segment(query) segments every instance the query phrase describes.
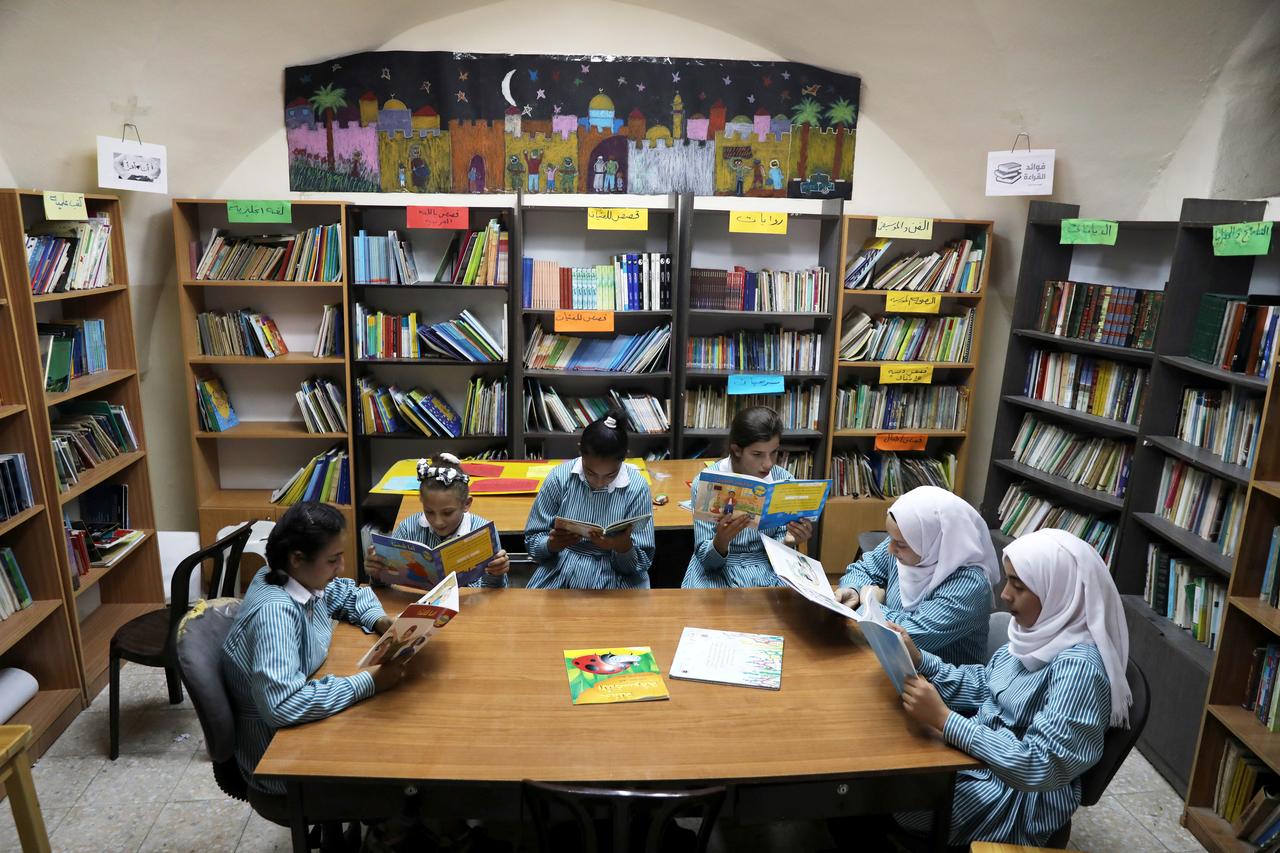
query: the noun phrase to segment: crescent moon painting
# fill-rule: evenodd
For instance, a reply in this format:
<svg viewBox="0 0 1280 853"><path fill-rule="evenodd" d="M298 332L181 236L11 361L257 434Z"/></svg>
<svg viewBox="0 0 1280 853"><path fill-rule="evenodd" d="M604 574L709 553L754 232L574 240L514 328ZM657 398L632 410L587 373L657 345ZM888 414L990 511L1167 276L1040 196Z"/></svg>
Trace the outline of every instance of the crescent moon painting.
<svg viewBox="0 0 1280 853"><path fill-rule="evenodd" d="M511 83L513 75L517 72L513 67L504 77L501 85L501 89L504 97L511 106L517 106L511 91Z"/></svg>

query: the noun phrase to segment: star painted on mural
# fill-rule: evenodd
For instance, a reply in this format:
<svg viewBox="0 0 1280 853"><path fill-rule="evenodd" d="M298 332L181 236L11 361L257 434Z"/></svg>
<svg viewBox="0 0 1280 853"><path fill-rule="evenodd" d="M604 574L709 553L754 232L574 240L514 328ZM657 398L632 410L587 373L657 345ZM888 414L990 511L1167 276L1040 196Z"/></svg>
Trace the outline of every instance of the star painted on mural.
<svg viewBox="0 0 1280 853"><path fill-rule="evenodd" d="M750 103L754 104L755 102L755 98L754 94L751 94L747 96L747 98L748 103Z"/></svg>
<svg viewBox="0 0 1280 853"><path fill-rule="evenodd" d="M672 83L676 83L680 82L680 72L673 72L671 76L672 76Z"/></svg>
<svg viewBox="0 0 1280 853"><path fill-rule="evenodd" d="M562 105L556 103L553 107L553 115L561 115Z"/></svg>
<svg viewBox="0 0 1280 853"><path fill-rule="evenodd" d="M731 78L730 76L726 76L722 78L723 81L726 86L731 85Z"/></svg>
<svg viewBox="0 0 1280 853"><path fill-rule="evenodd" d="M527 104L523 106L522 113L521 111L522 116L531 116L532 112L532 106Z"/></svg>
<svg viewBox="0 0 1280 853"><path fill-rule="evenodd" d="M590 64L581 64L581 71L583 74L590 73Z"/></svg>
<svg viewBox="0 0 1280 853"><path fill-rule="evenodd" d="M814 85L802 87L802 94L806 96L816 96L820 88L820 84L814 84Z"/></svg>
<svg viewBox="0 0 1280 853"><path fill-rule="evenodd" d="M791 99L791 94L789 90L784 90L781 94L780 98L783 102Z"/></svg>
<svg viewBox="0 0 1280 853"><path fill-rule="evenodd" d="M528 69L528 73L531 81L537 81L538 77L538 71L534 69Z"/></svg>
<svg viewBox="0 0 1280 853"><path fill-rule="evenodd" d="M465 71L459 71L459 80L463 81L467 81L469 76L469 72Z"/></svg>
<svg viewBox="0 0 1280 853"><path fill-rule="evenodd" d="M770 87L773 81L771 77L766 75L762 77L762 85L766 87Z"/></svg>
<svg viewBox="0 0 1280 853"><path fill-rule="evenodd" d="M391 75L389 67L384 67L381 71L381 79L391 80Z"/></svg>
<svg viewBox="0 0 1280 853"><path fill-rule="evenodd" d="M333 63L331 70L334 71L340 70L342 67L340 63Z"/></svg>
<svg viewBox="0 0 1280 853"><path fill-rule="evenodd" d="M459 90L456 95L457 102L469 102L466 95L464 91Z"/></svg>
<svg viewBox="0 0 1280 853"><path fill-rule="evenodd" d="M627 82L625 76L618 76L617 81L618 85L623 86L621 85L626 85Z"/></svg>
<svg viewBox="0 0 1280 853"><path fill-rule="evenodd" d="M303 84L309 84L312 79L312 74L308 73L301 76L300 81Z"/></svg>
<svg viewBox="0 0 1280 853"><path fill-rule="evenodd" d="M558 82L560 78L560 72L558 69L552 71L551 74L552 80Z"/></svg>
<svg viewBox="0 0 1280 853"><path fill-rule="evenodd" d="M545 89L538 89L536 92L536 99L545 99Z"/></svg>
<svg viewBox="0 0 1280 853"><path fill-rule="evenodd" d="M427 80L423 80L419 90L430 93L431 89L431 81Z"/></svg>
<svg viewBox="0 0 1280 853"><path fill-rule="evenodd" d="M781 72L781 77L785 80L789 80L790 76L789 72L785 70Z"/></svg>
<svg viewBox="0 0 1280 853"><path fill-rule="evenodd" d="M573 82L574 87L575 86L581 86L583 82L581 78L575 78Z"/></svg>
<svg viewBox="0 0 1280 853"><path fill-rule="evenodd" d="M638 92L642 92L646 89L645 83L642 82L635 84Z"/></svg>

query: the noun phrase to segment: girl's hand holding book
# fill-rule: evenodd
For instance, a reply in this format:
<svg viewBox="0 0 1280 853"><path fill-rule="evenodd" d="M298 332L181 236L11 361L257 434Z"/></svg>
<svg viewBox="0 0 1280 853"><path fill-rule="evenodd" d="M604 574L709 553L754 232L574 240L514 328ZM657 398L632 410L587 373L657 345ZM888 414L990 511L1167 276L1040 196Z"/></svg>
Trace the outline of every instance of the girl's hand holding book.
<svg viewBox="0 0 1280 853"><path fill-rule="evenodd" d="M494 556L485 569L486 574L494 576L502 576L508 574L510 567L510 561L508 553L504 549L498 551Z"/></svg>
<svg viewBox="0 0 1280 853"><path fill-rule="evenodd" d="M743 513L732 514L724 512L716 522L716 532L713 542L713 546L722 556L727 556L730 543L735 537L749 526L752 519L750 515Z"/></svg>
<svg viewBox="0 0 1280 853"><path fill-rule="evenodd" d="M577 533L559 528L553 528L549 533L547 543L548 550L552 553L560 552L578 542L581 538Z"/></svg>
<svg viewBox="0 0 1280 853"><path fill-rule="evenodd" d="M811 539L813 532L813 527L812 522L807 519L801 519L787 523L787 529L788 533L795 545L805 543Z"/></svg>
<svg viewBox="0 0 1280 853"><path fill-rule="evenodd" d="M365 569L370 578L377 581L383 581L383 573L393 573L389 565L377 555L376 551L372 545L367 549L365 563Z"/></svg>
<svg viewBox="0 0 1280 853"><path fill-rule="evenodd" d="M371 673L375 686L375 693L381 693L394 687L401 683L406 673L406 667L407 659L402 661L385 663L372 669Z"/></svg>
<svg viewBox="0 0 1280 853"><path fill-rule="evenodd" d="M631 527L611 537L605 537L593 531L590 537L590 541L602 550L626 553L632 549Z"/></svg>

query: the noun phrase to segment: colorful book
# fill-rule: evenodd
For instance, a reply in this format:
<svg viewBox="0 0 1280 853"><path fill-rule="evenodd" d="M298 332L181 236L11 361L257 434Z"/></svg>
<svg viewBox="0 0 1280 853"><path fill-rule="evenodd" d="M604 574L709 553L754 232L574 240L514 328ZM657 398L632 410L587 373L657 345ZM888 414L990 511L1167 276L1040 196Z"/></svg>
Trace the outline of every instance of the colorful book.
<svg viewBox="0 0 1280 853"><path fill-rule="evenodd" d="M661 700L670 699L650 646L565 650L563 654L572 703L578 705Z"/></svg>
<svg viewBox="0 0 1280 853"><path fill-rule="evenodd" d="M374 551L391 569L391 573L384 573L383 579L388 582L429 590L449 575L456 575L460 586L468 586L480 578L501 547L495 523L490 522L465 534L454 537L433 548L422 543L374 533L371 538Z"/></svg>
<svg viewBox="0 0 1280 853"><path fill-rule="evenodd" d="M553 528L575 533L585 539L590 537L594 533L607 538L620 534L647 519L651 518L651 512L617 521L605 526L589 522L556 516L553 522Z"/></svg>
<svg viewBox="0 0 1280 853"><path fill-rule="evenodd" d="M389 629L366 653L357 664L358 668L408 661L421 650L435 633L447 624L459 613L460 601L457 575L449 574L445 579L398 615Z"/></svg>
<svg viewBox="0 0 1280 853"><path fill-rule="evenodd" d="M676 679L776 690L780 689L784 640L782 636L716 630L691 627L685 627L671 665L670 676Z"/></svg>
<svg viewBox="0 0 1280 853"><path fill-rule="evenodd" d="M738 512L751 515L751 527L772 529L801 519L815 521L821 517L831 485L830 480L792 480L774 483L749 475L706 470L699 474L695 490L694 520L716 522L723 516Z"/></svg>

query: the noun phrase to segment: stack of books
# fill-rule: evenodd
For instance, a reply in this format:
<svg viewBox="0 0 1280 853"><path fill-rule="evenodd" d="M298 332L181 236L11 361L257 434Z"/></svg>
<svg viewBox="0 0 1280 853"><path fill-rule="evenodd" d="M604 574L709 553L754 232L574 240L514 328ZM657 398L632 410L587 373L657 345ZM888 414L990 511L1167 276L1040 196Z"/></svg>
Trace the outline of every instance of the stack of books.
<svg viewBox="0 0 1280 853"><path fill-rule="evenodd" d="M225 431L239 424L239 420L220 378L211 372L201 372L195 377L198 406L198 417L202 431L219 432Z"/></svg>
<svg viewBox="0 0 1280 853"><path fill-rule="evenodd" d="M814 471L814 457L812 451L800 448L784 448L780 448L777 464L789 472L795 479L812 479ZM666 458L670 458L668 453Z"/></svg>
<svg viewBox="0 0 1280 853"><path fill-rule="evenodd" d="M1257 438L1261 428L1262 400L1257 396L1234 386L1226 390L1185 388L1177 428L1177 438L1212 452L1226 462L1252 468Z"/></svg>
<svg viewBox="0 0 1280 853"><path fill-rule="evenodd" d="M670 428L669 414L671 402L643 393L620 393L611 389L607 396L591 397L563 397L552 387L534 379L525 379L526 399L525 424L527 430L535 432L559 432L570 433L580 431L612 410L623 411L628 419L627 427L631 432L652 434L667 433Z"/></svg>
<svg viewBox="0 0 1280 853"><path fill-rule="evenodd" d="M31 605L33 600L29 589L24 578L16 556L10 547L0 547L0 620L7 618L14 613Z"/></svg>
<svg viewBox="0 0 1280 853"><path fill-rule="evenodd" d="M837 389L835 416L837 429L874 430L926 429L933 430L962 430L966 429L969 404L969 389L963 386L927 385L858 385Z"/></svg>
<svg viewBox="0 0 1280 853"><path fill-rule="evenodd" d="M1273 607L1280 605L1280 586L1277 582L1280 572L1277 571L1277 567L1280 562L1280 525L1273 527L1270 540L1270 544L1262 582L1259 597Z"/></svg>
<svg viewBox="0 0 1280 853"><path fill-rule="evenodd" d="M356 334L356 347L355 358L360 359L415 359L422 358L418 332L418 315L415 311L403 315L386 313L380 310L373 310L360 303L355 303L353 307L353 323Z"/></svg>
<svg viewBox="0 0 1280 853"><path fill-rule="evenodd" d="M822 386L812 382L789 386L782 395L728 395L725 384L698 386L688 389L685 398L685 428L726 430L738 411L755 406L768 406L779 413L787 430L819 430L825 413L821 407Z"/></svg>
<svg viewBox="0 0 1280 853"><path fill-rule="evenodd" d="M891 241L883 238L873 238L866 242L846 272L844 287L854 289L897 290L940 292L977 292L980 287L983 250L975 247L972 241L965 239L954 241L941 249L926 253L918 252L902 255L872 279L872 273L875 265L891 245Z"/></svg>
<svg viewBox="0 0 1280 853"><path fill-rule="evenodd" d="M497 219L492 219L484 230L455 235L431 279L421 279L412 246L409 242L400 240L396 231L389 231L386 236L370 236L363 229L353 239L353 283L357 285L439 283L485 286L505 286L509 281L508 247L509 238Z"/></svg>
<svg viewBox="0 0 1280 853"><path fill-rule="evenodd" d="M1221 619L1226 607L1227 586L1209 570L1193 561L1180 556L1157 544L1149 544L1147 550L1147 567L1144 598L1156 613L1168 619L1181 628L1188 630L1194 639L1212 649L1216 647L1220 633Z"/></svg>
<svg viewBox="0 0 1280 853"><path fill-rule="evenodd" d="M843 319L839 356L840 361L870 360L869 348L877 335L876 325L868 315L855 309Z"/></svg>
<svg viewBox="0 0 1280 853"><path fill-rule="evenodd" d="M1067 353L1033 350L1029 355L1029 365L1024 386L1024 395L1033 399L1045 401L1056 405L1129 424L1137 424L1145 397L1148 375L1144 369L1107 360Z"/></svg>
<svg viewBox="0 0 1280 853"><path fill-rule="evenodd" d="M442 395L433 391L428 392L417 388L412 388L403 393L395 386L391 386L388 391L398 414L409 427L409 431L414 431L430 436L456 438L462 435L462 417Z"/></svg>
<svg viewBox="0 0 1280 853"><path fill-rule="evenodd" d="M349 456L343 446L337 446L315 456L301 468L280 488L273 492L270 502L282 505L292 505L297 503L314 501L347 505L351 500Z"/></svg>
<svg viewBox="0 0 1280 853"><path fill-rule="evenodd" d="M345 398L341 387L328 378L315 377L302 381L300 389L295 395L308 433L345 433L347 429L345 406Z"/></svg>
<svg viewBox="0 0 1280 853"><path fill-rule="evenodd" d="M1255 295L1248 297L1206 293L1201 299L1189 353L1190 358L1233 372L1267 378L1276 350L1277 324L1280 320L1280 297Z"/></svg>
<svg viewBox="0 0 1280 853"><path fill-rule="evenodd" d="M999 505L997 512L1001 531L1007 535L1015 537L1044 528L1055 528L1068 531L1092 545L1106 563L1110 564L1116 540L1116 528L1114 523L1091 513L1084 513L1059 505L1029 489L1025 484L1015 482L1009 486Z"/></svg>
<svg viewBox="0 0 1280 853"><path fill-rule="evenodd" d="M1151 350L1164 298L1162 291L1064 281L1045 281L1038 312L1036 330L1054 335L1121 347Z"/></svg>
<svg viewBox="0 0 1280 853"><path fill-rule="evenodd" d="M197 329L200 354L208 356L253 356L270 358L288 353L288 348L276 324L269 316L245 308L228 314L213 312L202 312L197 315Z"/></svg>
<svg viewBox="0 0 1280 853"><path fill-rule="evenodd" d="M751 271L737 265L731 270L696 268L690 269L690 308L697 309L726 310L749 312L788 312L825 313L828 309L830 284L828 270L819 266L794 271L768 270Z"/></svg>
<svg viewBox="0 0 1280 853"><path fill-rule="evenodd" d="M316 357L341 357L344 353L343 313L340 305L324 305L321 321L312 355Z"/></svg>
<svg viewBox="0 0 1280 853"><path fill-rule="evenodd" d="M944 452L937 457L913 453L909 454L873 452L869 454L856 450L851 453L834 454L832 458L832 495L860 498L895 498L917 487L928 485L954 490L957 462L956 455Z"/></svg>
<svg viewBox="0 0 1280 853"><path fill-rule="evenodd" d="M411 431L399 415L396 402L391 387L383 386L368 377L360 377L356 381L360 410L360 432L365 435L386 434Z"/></svg>
<svg viewBox="0 0 1280 853"><path fill-rule="evenodd" d="M1280 794L1276 788L1276 778L1267 765L1234 738L1228 738L1219 769L1213 807L1215 813L1230 824L1231 834L1243 840L1240 847L1265 853L1273 853L1280 844ZM1256 695L1249 704L1269 731L1276 731L1276 692L1275 657L1269 646L1263 661L1273 663L1272 670L1261 680Z"/></svg>
<svg viewBox="0 0 1280 853"><path fill-rule="evenodd" d="M4 521L19 514L35 504L25 454L19 453L0 453L0 521Z"/></svg>
<svg viewBox="0 0 1280 853"><path fill-rule="evenodd" d="M668 369L667 352L671 335L671 325L664 325L636 335L617 334L612 338L584 338L548 332L539 323L532 331L525 352L525 367L529 369L592 372L612 372L635 373L660 372Z"/></svg>
<svg viewBox="0 0 1280 853"><path fill-rule="evenodd" d="M1156 498L1156 514L1210 542L1214 543L1225 556L1233 556L1239 543L1244 514L1246 490L1191 466L1177 459L1166 458L1162 470Z"/></svg>
<svg viewBox="0 0 1280 853"><path fill-rule="evenodd" d="M1123 497L1128 480L1133 453L1133 443L1080 434L1027 413L1024 417L1012 448L1013 458L1022 464L1065 479L1074 484L1101 491L1116 497Z"/></svg>
<svg viewBox="0 0 1280 853"><path fill-rule="evenodd" d="M110 254L111 223L107 217L93 217L85 221L45 222L31 229L26 236L26 255L33 294L86 290L110 286L114 283Z"/></svg>
<svg viewBox="0 0 1280 853"><path fill-rule="evenodd" d="M475 377L470 380L463 418L463 434L470 436L504 436L507 431L507 384L504 378L489 379Z"/></svg>
<svg viewBox="0 0 1280 853"><path fill-rule="evenodd" d="M495 363L505 360L505 348L470 311L463 311L456 319L434 324L419 324L417 312L404 315L390 314L356 303L353 308L355 328L364 332L358 335L356 357L360 359L413 359L437 357L453 361L484 363Z"/></svg>
<svg viewBox="0 0 1280 853"><path fill-rule="evenodd" d="M138 450L137 440L124 408L106 402L75 400L57 407L51 427L51 443L59 492L66 491L79 482L79 475L117 456Z"/></svg>
<svg viewBox="0 0 1280 853"><path fill-rule="evenodd" d="M295 235L282 236L234 237L222 229L215 229L206 248L195 267L194 280L227 281L259 281L334 282L342 280L341 250L341 227L335 224L312 227Z"/></svg>
<svg viewBox="0 0 1280 853"><path fill-rule="evenodd" d="M60 383L63 364L69 365L68 381L84 375L101 372L108 369L105 323L102 319L82 319L37 324L37 332L43 360L46 364L46 370L52 372ZM46 387L51 377L46 374Z"/></svg>
<svg viewBox="0 0 1280 853"><path fill-rule="evenodd" d="M542 310L575 309L630 311L659 311L672 309L671 255L664 253L650 252L615 255L610 263L584 267L563 267L554 261L541 261L526 257L523 261L524 280L523 307Z"/></svg>
<svg viewBox="0 0 1280 853"><path fill-rule="evenodd" d="M418 334L425 346L440 357L448 360L481 363L498 363L506 360L505 346L469 311L463 310L457 319L419 327ZM505 340L506 336L504 315L501 339Z"/></svg>
<svg viewBox="0 0 1280 853"><path fill-rule="evenodd" d="M852 350L856 345L858 354L846 358L843 352L841 358L845 360L958 362L966 362L969 357L976 314L974 309L968 309L964 314L956 316L926 317L893 315L881 317L874 323L869 340L862 344L861 336L850 338L848 329L842 337L842 351L848 345Z"/></svg>
<svg viewBox="0 0 1280 853"><path fill-rule="evenodd" d="M746 330L714 336L691 336L688 341L686 353L688 367L697 370L731 370L757 372L787 372L816 373L822 370L823 334L816 332L802 332L770 327L763 330Z"/></svg>

